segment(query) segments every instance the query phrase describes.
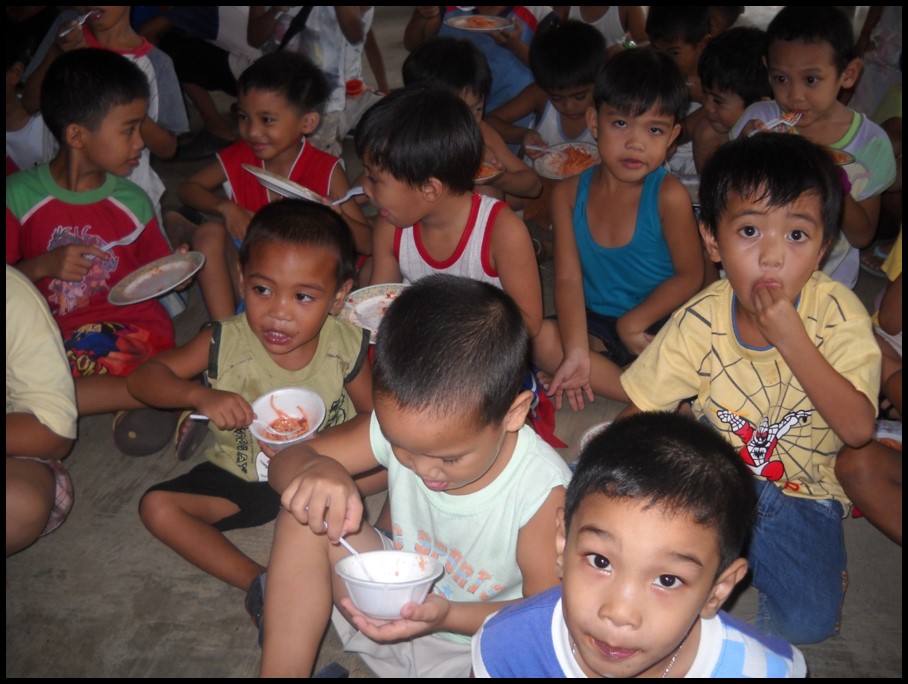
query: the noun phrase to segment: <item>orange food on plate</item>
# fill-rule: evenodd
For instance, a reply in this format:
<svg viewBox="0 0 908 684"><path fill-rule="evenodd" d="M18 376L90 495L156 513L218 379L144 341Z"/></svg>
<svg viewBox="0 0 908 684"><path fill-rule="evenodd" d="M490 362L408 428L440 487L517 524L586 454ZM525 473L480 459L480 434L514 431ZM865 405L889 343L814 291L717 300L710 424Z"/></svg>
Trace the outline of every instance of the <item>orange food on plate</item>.
<svg viewBox="0 0 908 684"><path fill-rule="evenodd" d="M577 174L596 163L595 157L590 153L582 149L574 147L568 147L560 153L565 158L561 166L560 173L565 176L572 176Z"/></svg>
<svg viewBox="0 0 908 684"><path fill-rule="evenodd" d="M828 151L833 160L834 163L838 165L844 165L850 163L854 158L850 153L831 148L828 148Z"/></svg>
<svg viewBox="0 0 908 684"><path fill-rule="evenodd" d="M481 16L473 16L467 18L465 22L466 27L476 29L492 29L497 27L499 23L494 20Z"/></svg>
<svg viewBox="0 0 908 684"><path fill-rule="evenodd" d="M480 180L491 177L499 172L499 169L492 164L486 161L483 161L479 170L479 171L475 177L475 180Z"/></svg>

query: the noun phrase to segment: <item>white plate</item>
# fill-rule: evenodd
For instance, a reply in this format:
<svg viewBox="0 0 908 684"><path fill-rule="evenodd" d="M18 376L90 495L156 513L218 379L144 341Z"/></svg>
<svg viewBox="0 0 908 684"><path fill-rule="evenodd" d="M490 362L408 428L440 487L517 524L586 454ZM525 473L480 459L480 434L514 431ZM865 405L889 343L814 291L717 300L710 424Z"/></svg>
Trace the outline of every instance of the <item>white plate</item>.
<svg viewBox="0 0 908 684"><path fill-rule="evenodd" d="M242 164L243 169L254 175L263 186L271 191L288 198L305 199L327 205L331 202L326 198L288 179L261 168L248 164Z"/></svg>
<svg viewBox="0 0 908 684"><path fill-rule="evenodd" d="M340 319L366 329L371 332L371 342L374 343L377 331L385 312L390 304L408 285L401 283L389 283L370 286L351 292L346 299L344 307L338 315Z"/></svg>
<svg viewBox="0 0 908 684"><path fill-rule="evenodd" d="M483 161L480 168L480 173L490 170L493 172L481 177L474 177L474 185L480 185L485 184L501 176L505 171L505 169L499 169L492 164L486 161Z"/></svg>
<svg viewBox="0 0 908 684"><path fill-rule="evenodd" d="M465 15L445 19L444 23L450 27L468 31L483 32L487 32L504 30L512 28L514 24L510 19L495 16L483 15Z"/></svg>
<svg viewBox="0 0 908 684"><path fill-rule="evenodd" d="M145 265L124 278L111 289L108 295L108 301L115 305L129 305L155 298L173 289L187 280L202 268L206 258L199 252L189 252L185 254L172 254Z"/></svg>
<svg viewBox="0 0 908 684"><path fill-rule="evenodd" d="M550 151L534 161L534 168L539 175L549 179L559 180L577 175L590 166L600 161L599 151L595 144L586 142L572 142L550 146ZM589 154L593 160L590 165L574 173L564 174L561 169L565 159L564 151L570 148L574 148Z"/></svg>

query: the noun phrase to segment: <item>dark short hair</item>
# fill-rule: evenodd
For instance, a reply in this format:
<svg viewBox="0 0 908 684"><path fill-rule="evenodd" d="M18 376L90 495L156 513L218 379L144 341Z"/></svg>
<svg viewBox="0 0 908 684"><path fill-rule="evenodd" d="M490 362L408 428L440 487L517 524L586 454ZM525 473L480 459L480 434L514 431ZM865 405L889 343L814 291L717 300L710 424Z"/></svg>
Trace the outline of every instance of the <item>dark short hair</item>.
<svg viewBox="0 0 908 684"><path fill-rule="evenodd" d="M245 94L252 90L277 93L284 97L290 106L302 114L310 113L326 102L330 94L330 87L322 71L310 60L302 54L291 51L282 51L262 56L250 65L240 76L237 82L238 92Z"/></svg>
<svg viewBox="0 0 908 684"><path fill-rule="evenodd" d="M50 66L42 82L40 94L41 112L46 125L60 144L64 143L66 126L77 124L96 132L113 107L134 103L138 100L149 101L149 82L140 68L128 59L110 50L90 48L63 53Z"/></svg>
<svg viewBox="0 0 908 684"><path fill-rule="evenodd" d="M639 501L647 508L659 508L670 514L690 515L696 523L716 530L720 560L718 574L742 554L751 526L756 497L753 478L733 446L711 427L676 413L653 412L636 414L616 421L585 447L567 490L565 504L565 525L569 529L572 517L585 498L594 495Z"/></svg>
<svg viewBox="0 0 908 684"><path fill-rule="evenodd" d="M337 287L355 276L354 244L351 231L342 217L327 207L317 203L299 199L284 199L264 206L254 216L250 223L245 237L239 249L239 261L242 268L248 264L253 246L266 241L280 242L292 245L321 247L337 254Z"/></svg>
<svg viewBox="0 0 908 684"><path fill-rule="evenodd" d="M745 107L765 98L771 99L773 95L764 59L766 50L766 33L756 27L733 27L711 40L704 50L698 62L697 71L704 88L714 91L735 93L744 101Z"/></svg>
<svg viewBox="0 0 908 684"><path fill-rule="evenodd" d="M833 50L835 65L838 73L842 73L850 62L856 57L855 42L852 24L847 15L836 6L820 6L816 7L798 6L786 6L776 14L767 27L767 46L779 41L799 41L810 44L827 43Z"/></svg>
<svg viewBox="0 0 908 684"><path fill-rule="evenodd" d="M547 93L574 87L593 84L599 71L606 62L606 41L602 34L592 26L581 21L569 20L548 31L536 35L531 42L529 50L529 63L536 83Z"/></svg>
<svg viewBox="0 0 908 684"><path fill-rule="evenodd" d="M380 100L364 113L355 131L355 145L357 154L363 159L413 187L419 187L434 177L438 179L453 192L462 194L473 191L473 179L481 164L483 144L481 132L469 109L461 98L449 91L422 85L415 85L393 92Z"/></svg>
<svg viewBox="0 0 908 684"><path fill-rule="evenodd" d="M673 116L676 122L683 121L688 105L688 90L683 77L674 61L668 56L653 49L644 47L626 50L616 55L608 61L597 77L594 95L594 100L597 111L604 103L635 117L655 107L662 113Z"/></svg>
<svg viewBox="0 0 908 684"><path fill-rule="evenodd" d="M662 40L672 41L679 39L690 45L697 45L710 34L710 15L708 6L650 6L648 10L645 25L645 30L651 41Z"/></svg>
<svg viewBox="0 0 908 684"><path fill-rule="evenodd" d="M402 78L405 86L421 84L441 88L458 96L467 91L479 99L485 99L491 90L492 76L488 62L482 51L471 41L448 37L436 37L424 43L408 55L402 66Z"/></svg>
<svg viewBox="0 0 908 684"><path fill-rule="evenodd" d="M744 136L721 146L708 161L701 175L699 192L701 220L713 235L717 233L719 221L726 210L731 196L761 200L765 198L773 208L795 203L802 195L816 195L819 201L823 225L823 243L828 243L838 234L843 202L843 193L839 169L833 162L829 152L802 136L773 133L759 133L750 137Z"/></svg>
<svg viewBox="0 0 908 684"><path fill-rule="evenodd" d="M518 306L502 289L477 280L444 274L435 274L423 278L403 291L391 304L381 324L377 337L373 381L374 395L392 398L401 410L440 416L464 416L476 421L478 427L501 422L519 393L527 366L528 337Z"/></svg>

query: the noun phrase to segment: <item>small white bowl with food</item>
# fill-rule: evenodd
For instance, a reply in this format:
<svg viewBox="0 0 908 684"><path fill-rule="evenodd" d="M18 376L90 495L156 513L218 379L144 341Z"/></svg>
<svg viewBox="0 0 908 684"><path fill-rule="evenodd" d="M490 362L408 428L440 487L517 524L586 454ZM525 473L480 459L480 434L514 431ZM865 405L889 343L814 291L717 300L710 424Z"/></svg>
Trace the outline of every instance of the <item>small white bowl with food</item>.
<svg viewBox="0 0 908 684"><path fill-rule="evenodd" d="M324 402L316 392L303 388L282 388L266 393L254 401L252 406L255 417L249 429L258 442L266 444L277 452L291 445L300 443L311 438L322 424L326 414L326 408Z"/></svg>

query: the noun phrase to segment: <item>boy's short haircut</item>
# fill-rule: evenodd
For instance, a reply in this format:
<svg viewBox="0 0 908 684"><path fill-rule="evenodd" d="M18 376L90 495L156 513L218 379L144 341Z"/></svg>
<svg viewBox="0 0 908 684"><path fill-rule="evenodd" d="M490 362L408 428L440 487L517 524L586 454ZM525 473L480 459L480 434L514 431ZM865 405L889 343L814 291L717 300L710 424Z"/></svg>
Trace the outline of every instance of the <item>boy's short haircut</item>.
<svg viewBox="0 0 908 684"><path fill-rule="evenodd" d="M342 217L327 207L317 203L299 199L285 199L264 206L252 218L245 237L239 249L239 262L242 268L247 265L254 245L265 241L284 242L292 245L320 247L335 252L337 256L337 288L355 275L354 243L351 231Z"/></svg>
<svg viewBox="0 0 908 684"><path fill-rule="evenodd" d="M734 447L711 427L676 413L650 412L637 414L618 420L595 438L584 448L567 490L565 504L565 527L569 529L571 519L584 499L593 495L641 501L646 508L658 508L670 515L691 515L697 524L716 529L720 562L717 575L742 554L751 526L756 497L753 479Z"/></svg>
<svg viewBox="0 0 908 684"><path fill-rule="evenodd" d="M648 10L645 25L645 30L651 41L669 41L680 40L687 44L695 46L710 34L710 19L709 6L650 6Z"/></svg>
<svg viewBox="0 0 908 684"><path fill-rule="evenodd" d="M483 145L481 132L468 107L459 96L442 89L416 85L393 92L380 100L364 113L355 131L355 148L360 158L415 188L423 186L432 178L437 178L453 192L460 194L472 192L474 177L481 165Z"/></svg>
<svg viewBox="0 0 908 684"><path fill-rule="evenodd" d="M86 48L67 52L58 57L49 68L41 85L40 98L42 115L48 128L60 144L64 143L66 126L77 124L96 132L113 107L130 104L138 100L148 101L150 96L148 80L140 68L123 56L109 50L92 48Z"/></svg>
<svg viewBox="0 0 908 684"><path fill-rule="evenodd" d="M251 90L258 90L277 93L284 97L291 106L301 114L310 113L326 102L330 94L330 87L324 74L315 64L304 55L291 51L282 51L262 56L250 65L240 76L237 82L237 91L245 95Z"/></svg>
<svg viewBox="0 0 908 684"><path fill-rule="evenodd" d="M527 361L528 339L519 308L502 289L480 281L444 274L433 274L406 288L390 306L378 330L373 379L374 395L392 398L401 410L441 417L469 418L477 428L502 422L521 389Z"/></svg>
<svg viewBox="0 0 908 684"><path fill-rule="evenodd" d="M529 50L529 63L536 83L547 93L575 87L593 84L606 59L606 41L602 34L591 25L575 20L569 20L552 29L536 35L531 42Z"/></svg>
<svg viewBox="0 0 908 684"><path fill-rule="evenodd" d="M673 116L676 123L680 123L685 116L688 104L688 89L677 65L669 56L650 48L627 49L611 58L599 73L595 84L594 103L597 109L606 104L629 116L638 116L657 105L659 113Z"/></svg>
<svg viewBox="0 0 908 684"><path fill-rule="evenodd" d="M490 91L492 82L492 75L487 59L481 50L470 41L448 37L438 37L430 40L415 49L405 60L402 66L402 78L405 86L422 84L447 90L459 96L466 92L479 99L485 99Z"/></svg>
<svg viewBox="0 0 908 684"><path fill-rule="evenodd" d="M719 221L727 208L730 197L735 196L756 200L766 198L772 207L781 207L795 202L803 195L814 195L818 197L823 223L823 240L826 245L838 235L843 203L843 192L839 170L826 150L802 136L773 133L759 133L749 137L743 136L721 146L709 160L701 175L699 195L701 221L713 235L717 234Z"/></svg>
<svg viewBox="0 0 908 684"><path fill-rule="evenodd" d="M710 40L698 61L697 69L703 88L716 92L729 92L737 94L743 100L745 107L764 99L772 99L773 95L764 58L766 51L766 33L756 27L734 27Z"/></svg>
<svg viewBox="0 0 908 684"><path fill-rule="evenodd" d="M780 41L799 41L809 44L827 43L832 48L837 71L840 75L856 56L854 34L851 20L836 6L784 6L767 26L767 45Z"/></svg>

